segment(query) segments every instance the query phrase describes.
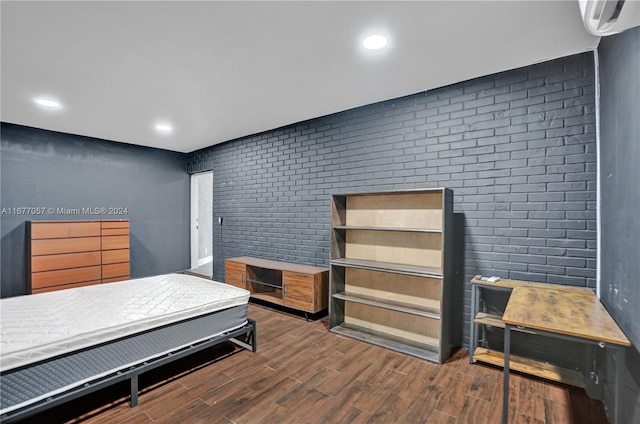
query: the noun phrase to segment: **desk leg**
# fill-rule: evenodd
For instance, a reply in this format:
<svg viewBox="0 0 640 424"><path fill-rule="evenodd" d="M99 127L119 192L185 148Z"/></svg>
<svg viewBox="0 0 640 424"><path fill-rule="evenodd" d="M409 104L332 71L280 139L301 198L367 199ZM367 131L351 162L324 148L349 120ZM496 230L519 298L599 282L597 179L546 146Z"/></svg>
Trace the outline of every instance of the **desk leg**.
<svg viewBox="0 0 640 424"><path fill-rule="evenodd" d="M621 423L621 395L623 394L624 380L625 351L624 346L616 347L616 371L614 393L614 411L615 409L614 423Z"/></svg>
<svg viewBox="0 0 640 424"><path fill-rule="evenodd" d="M504 334L504 363L503 400L503 418L502 420L503 424L508 424L509 408L509 371L510 349L511 326L506 323Z"/></svg>
<svg viewBox="0 0 640 424"><path fill-rule="evenodd" d="M470 325L469 362L471 365L473 362L473 356L476 346L476 337L478 327L474 321L477 313L478 304L478 289L476 285L472 283L471 288L471 308Z"/></svg>

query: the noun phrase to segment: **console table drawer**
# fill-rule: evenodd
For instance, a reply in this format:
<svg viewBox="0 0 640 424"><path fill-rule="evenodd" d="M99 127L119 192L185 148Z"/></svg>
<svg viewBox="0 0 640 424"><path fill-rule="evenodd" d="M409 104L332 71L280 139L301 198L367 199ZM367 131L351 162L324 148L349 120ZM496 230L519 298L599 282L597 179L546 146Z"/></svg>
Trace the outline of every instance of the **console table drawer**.
<svg viewBox="0 0 640 424"><path fill-rule="evenodd" d="M227 269L225 279L227 284L229 284L241 288L245 289L245 273L232 270L233 269Z"/></svg>
<svg viewBox="0 0 640 424"><path fill-rule="evenodd" d="M289 272L283 272L284 296L284 304L287 306L298 309L309 311L313 310L314 298L313 284L314 276L309 274L304 274Z"/></svg>

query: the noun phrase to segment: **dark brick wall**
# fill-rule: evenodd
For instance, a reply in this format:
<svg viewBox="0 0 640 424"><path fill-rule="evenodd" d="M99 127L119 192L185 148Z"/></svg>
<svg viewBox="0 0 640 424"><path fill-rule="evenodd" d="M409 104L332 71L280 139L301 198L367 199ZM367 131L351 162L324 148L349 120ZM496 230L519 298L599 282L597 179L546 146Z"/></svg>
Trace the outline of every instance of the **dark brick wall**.
<svg viewBox="0 0 640 424"><path fill-rule="evenodd" d="M595 287L596 247L596 171L593 54L584 53L330 115L193 152L188 159L188 172L214 169L214 218L224 216L224 225L214 227L214 278L224 280L224 258L245 255L317 265L329 264L329 193L445 186L453 190L456 231L455 275L460 286L455 304L464 319L464 343L468 343L469 279L478 273L525 280Z"/></svg>

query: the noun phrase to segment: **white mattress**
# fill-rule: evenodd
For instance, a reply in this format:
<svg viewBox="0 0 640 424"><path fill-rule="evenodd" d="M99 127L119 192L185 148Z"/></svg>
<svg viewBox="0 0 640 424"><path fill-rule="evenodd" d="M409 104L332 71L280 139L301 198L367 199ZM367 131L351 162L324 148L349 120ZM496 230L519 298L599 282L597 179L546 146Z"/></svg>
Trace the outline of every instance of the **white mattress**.
<svg viewBox="0 0 640 424"><path fill-rule="evenodd" d="M248 303L249 291L229 285L183 274L170 274L158 276L32 295L14 297L0 300L0 370L4 371L72 351L178 321Z"/></svg>

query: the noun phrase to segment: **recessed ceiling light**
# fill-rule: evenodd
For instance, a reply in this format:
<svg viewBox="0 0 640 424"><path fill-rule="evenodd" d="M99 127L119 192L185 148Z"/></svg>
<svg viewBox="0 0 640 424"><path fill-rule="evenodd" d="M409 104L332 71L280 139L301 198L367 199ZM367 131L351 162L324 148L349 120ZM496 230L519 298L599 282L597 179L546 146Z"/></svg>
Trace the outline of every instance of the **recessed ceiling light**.
<svg viewBox="0 0 640 424"><path fill-rule="evenodd" d="M383 35L379 34L375 34L367 36L362 43L365 48L371 50L377 50L382 48L386 46L388 42L387 38Z"/></svg>
<svg viewBox="0 0 640 424"><path fill-rule="evenodd" d="M37 98L33 100L36 104L44 108L51 109L60 109L63 107L61 103L59 101L48 98Z"/></svg>
<svg viewBox="0 0 640 424"><path fill-rule="evenodd" d="M162 122L160 123L156 123L154 127L157 132L161 134L168 134L172 132L173 131L173 127L171 124Z"/></svg>

